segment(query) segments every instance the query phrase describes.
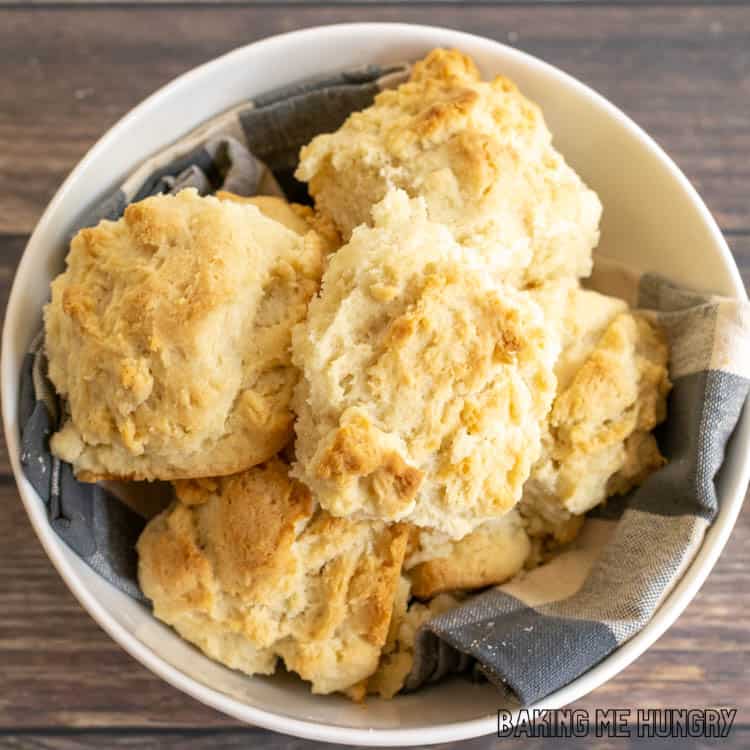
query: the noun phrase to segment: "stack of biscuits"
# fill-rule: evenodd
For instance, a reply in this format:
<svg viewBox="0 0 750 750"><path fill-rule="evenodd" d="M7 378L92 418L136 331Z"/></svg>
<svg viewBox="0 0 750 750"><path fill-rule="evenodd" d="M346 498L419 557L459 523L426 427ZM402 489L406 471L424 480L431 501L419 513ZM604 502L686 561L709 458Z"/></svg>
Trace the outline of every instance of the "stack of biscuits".
<svg viewBox="0 0 750 750"><path fill-rule="evenodd" d="M589 509L641 482L664 462L651 431L666 413L668 351L663 332L647 317L580 285L591 270L601 211L599 200L553 147L541 111L504 77L483 82L471 58L439 48L414 65L409 82L379 94L370 108L352 114L336 132L318 136L302 150L296 176L307 184L315 208L292 205L274 197L200 196L193 190L148 198L127 208L122 219L80 231L72 241L65 272L54 281L45 319L49 376L65 405L65 418L50 444L55 455L72 464L78 480L169 480L174 490L169 506L149 522L138 543L140 584L156 615L212 658L248 674L272 674L280 664L309 682L315 693L342 692L359 701L369 692L389 698L400 691L411 668L416 629L430 617L457 605L472 591L504 582L574 540Z"/></svg>

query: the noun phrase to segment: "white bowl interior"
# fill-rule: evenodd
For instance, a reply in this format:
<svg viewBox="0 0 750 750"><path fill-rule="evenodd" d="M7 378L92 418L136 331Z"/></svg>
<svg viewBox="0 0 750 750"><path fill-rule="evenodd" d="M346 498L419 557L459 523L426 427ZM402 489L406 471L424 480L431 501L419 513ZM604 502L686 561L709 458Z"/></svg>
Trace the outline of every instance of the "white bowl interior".
<svg viewBox="0 0 750 750"><path fill-rule="evenodd" d="M131 112L100 141L74 171L52 201L30 241L18 271L7 312L3 344L2 391L7 443L23 500L44 547L74 593L94 617L128 651L167 680L201 700L239 718L282 731L325 740L366 744L426 744L493 732L498 699L494 688L453 681L389 702L370 700L365 709L339 697L314 697L302 683L290 677L247 678L208 660L151 616L149 612L97 576L72 553L48 527L42 504L18 469L17 380L23 355L40 324L40 311L48 296L48 283L63 265L65 235L83 209L111 188L140 161L216 113L248 97L298 79L302 71L309 74L370 62L390 62L416 58L434 46L457 46L473 56L486 76L501 72L515 80L526 94L541 104L559 150L599 194L605 207L601 246L606 254L647 270L658 271L681 283L743 298L745 291L733 260L713 220L683 176L650 139L606 101L570 77L522 53L484 39L444 29L400 25L366 24L313 29L277 37L237 50L176 80ZM697 559L646 629L603 663L542 703L549 708L565 704L593 689L628 664L667 628L692 598L718 556L740 509L749 469L747 451L750 422L746 413L730 446L720 483L721 511Z"/></svg>

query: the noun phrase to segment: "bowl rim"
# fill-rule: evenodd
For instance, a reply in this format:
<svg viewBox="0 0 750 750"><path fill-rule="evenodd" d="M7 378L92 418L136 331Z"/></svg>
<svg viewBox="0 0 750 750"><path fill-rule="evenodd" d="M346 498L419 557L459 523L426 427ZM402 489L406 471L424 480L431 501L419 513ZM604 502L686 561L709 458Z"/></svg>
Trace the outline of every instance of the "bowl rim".
<svg viewBox="0 0 750 750"><path fill-rule="evenodd" d="M450 36L452 45L460 46L463 40L492 54L499 50L536 72L577 89L637 138L683 190L707 229L729 275L737 298L747 301L747 294L733 257L714 218L684 174L653 139L617 107L587 85L553 65L523 51L488 38L444 27L406 23L368 22L321 25L275 35L239 47L191 69L166 83L128 112L109 128L78 162L48 204L31 235L19 263L8 300L5 317L0 368L4 432L13 474L30 521L47 555L77 600L112 639L144 666L176 688L216 710L247 723L307 739L356 745L401 746L430 744L461 740L495 733L498 719L494 714L469 720L416 728L361 729L292 718L252 706L202 684L171 666L110 616L106 610L80 580L63 553L63 545L47 522L43 504L20 469L17 427L10 419L18 394L11 386L15 374L10 371L10 332L22 323L19 319L20 284L41 249L37 249L38 239L57 207L85 167L106 152L112 140L133 121L149 115L168 96L252 49L284 47L298 39L323 35L333 42L335 37L360 34ZM612 678L648 649L672 624L695 596L719 557L740 512L750 474L750 455L746 451L719 515L707 533L697 555L643 629L588 672L529 708L555 709L575 701Z"/></svg>

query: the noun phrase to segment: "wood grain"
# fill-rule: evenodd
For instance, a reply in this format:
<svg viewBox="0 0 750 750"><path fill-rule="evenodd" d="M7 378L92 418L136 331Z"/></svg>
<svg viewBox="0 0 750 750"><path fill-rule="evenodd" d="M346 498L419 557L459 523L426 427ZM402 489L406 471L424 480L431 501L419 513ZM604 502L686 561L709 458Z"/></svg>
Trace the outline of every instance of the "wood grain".
<svg viewBox="0 0 750 750"><path fill-rule="evenodd" d="M233 730L217 732L202 732L116 733L112 732L8 735L0 740L0 746L6 750L89 750L105 748L111 749L166 750L214 750L219 747L229 750L245 750L250 747L262 747L266 750L335 750L343 746L321 743L313 743L259 730ZM595 740L588 738L562 740L558 738L502 740L489 736L463 742L431 746L435 750L548 750L659 750L670 747L678 747L682 750L705 750L719 746L724 750L746 750L750 741L750 731L740 726L725 740L679 740L679 745L670 744L668 740L637 739L635 727L632 739Z"/></svg>
<svg viewBox="0 0 750 750"><path fill-rule="evenodd" d="M318 24L347 21L402 21L446 25L508 42L562 67L603 93L652 133L685 170L725 229L750 229L746 206L750 188L750 130L747 126L747 103L750 90L750 13L747 8L730 6L631 7L627 5L578 7L541 4L532 6L445 5L412 7L372 4L365 7L304 5L293 7L87 7L3 8L0 40L0 232L27 234L61 180L105 129L147 95L178 74L229 49L268 35Z"/></svg>
<svg viewBox="0 0 750 750"><path fill-rule="evenodd" d="M319 6L323 5L342 7L404 4L404 0L328 0L324 3L317 0L0 0L0 7L79 6L121 5L136 6L148 5L217 6L267 6L282 7ZM495 6L523 6L529 8L540 6L575 6L579 8L600 5L614 6L621 5L654 5L653 0L458 0L465 7L474 5ZM409 6L431 6L439 8L455 4L456 0L408 0ZM686 4L686 0L662 0L657 4L664 7L682 6ZM692 0L689 5L714 5L716 0ZM741 5L747 0L720 0L723 5Z"/></svg>
<svg viewBox="0 0 750 750"><path fill-rule="evenodd" d="M16 269L27 240L26 236L6 235L0 234L0 309L3 321L8 297ZM10 468L5 440L0 437L0 481L7 480L10 473ZM2 684L1 678L2 670L0 656L0 693ZM2 586L0 582L0 603L2 600Z"/></svg>

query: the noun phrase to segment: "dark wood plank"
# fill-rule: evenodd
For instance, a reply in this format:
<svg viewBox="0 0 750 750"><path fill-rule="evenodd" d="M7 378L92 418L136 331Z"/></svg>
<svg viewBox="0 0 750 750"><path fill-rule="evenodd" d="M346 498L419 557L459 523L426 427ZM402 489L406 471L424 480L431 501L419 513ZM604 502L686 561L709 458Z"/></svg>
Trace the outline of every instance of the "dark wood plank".
<svg viewBox="0 0 750 750"><path fill-rule="evenodd" d="M730 235L726 237L729 247L733 254L745 284L746 289L750 289L750 233L745 234Z"/></svg>
<svg viewBox="0 0 750 750"><path fill-rule="evenodd" d="M151 750L245 750L249 747L261 747L265 750L335 750L344 746L306 741L258 730L199 733L190 732L124 733L103 732L99 733L43 734L8 735L0 739L0 746L7 750L92 750L101 748ZM727 750L745 750L750 742L750 731L745 726L734 729L726 740L686 739L672 740L672 744L663 739L637 739L637 728L631 728L632 739L595 740L593 736L573 739L546 738L502 740L502 746L496 737L491 736L460 742L430 746L437 750L496 750L501 746L510 750L592 750L615 747L619 750L661 750L668 747L678 747L682 750L703 750L719 746Z"/></svg>
<svg viewBox="0 0 750 750"><path fill-rule="evenodd" d="M3 319L11 286L15 275L16 268L20 259L28 239L28 236L18 235L4 235L0 234L0 309Z"/></svg>
<svg viewBox="0 0 750 750"><path fill-rule="evenodd" d="M202 706L159 680L122 651L79 606L49 563L31 529L12 482L0 482L0 607L0 733L26 727L128 727L161 726L206 728L236 726L236 722ZM739 707L738 722L750 715L750 641L747 637L747 623L750 619L750 600L746 595L750 578L750 508L742 514L729 545L707 583L677 623L644 656L609 683L577 703L577 707L593 710L599 707L699 707L726 705Z"/></svg>
<svg viewBox="0 0 750 750"><path fill-rule="evenodd" d="M6 481L0 487L0 565L3 575L0 591L3 613L0 625L0 728L46 726L106 726L183 725L208 727L233 723L167 686L119 649L81 608L49 563L29 524L14 485Z"/></svg>
<svg viewBox="0 0 750 750"><path fill-rule="evenodd" d="M4 320L8 297L17 266L28 238L26 236L8 235L0 234L0 320ZM7 447L4 439L0 439L0 478L7 477L10 472L10 468L7 453ZM0 584L0 598L2 595L2 589Z"/></svg>
<svg viewBox="0 0 750 750"><path fill-rule="evenodd" d="M404 0L328 0L324 2L317 0L0 0L0 7L53 6L70 6L123 5L135 6L142 5L209 5L266 6L270 5L291 7L321 5L345 7L349 6L396 5L404 2ZM589 7L593 5L617 6L626 4L631 5L655 5L651 0L460 0L464 7L472 5L499 6L519 6L532 7L542 5L571 5L579 7ZM407 0L411 6L439 6L452 4L456 0ZM660 0L658 4L664 7L685 5L687 0ZM690 5L708 5L715 4L716 0L691 0ZM725 5L742 5L747 0L719 0Z"/></svg>
<svg viewBox="0 0 750 750"><path fill-rule="evenodd" d="M671 7L592 6L585 9L552 4L493 6L478 4L413 7L373 4L363 7L304 4L300 6L212 7L151 7L21 8L0 10L0 154L0 233L28 233L59 183L97 137L133 105L176 75L231 48L272 34L313 25L346 21L399 21L439 24L481 34L510 43L550 61L595 87L636 119L665 146L697 186L725 229L749 229L746 198L750 193L750 130L747 126L747 98L750 93L750 7L705 5Z"/></svg>

